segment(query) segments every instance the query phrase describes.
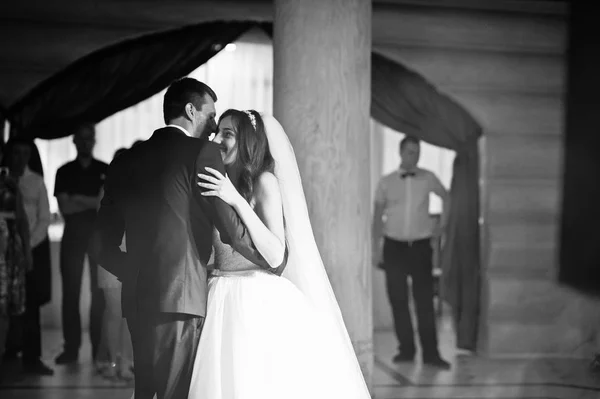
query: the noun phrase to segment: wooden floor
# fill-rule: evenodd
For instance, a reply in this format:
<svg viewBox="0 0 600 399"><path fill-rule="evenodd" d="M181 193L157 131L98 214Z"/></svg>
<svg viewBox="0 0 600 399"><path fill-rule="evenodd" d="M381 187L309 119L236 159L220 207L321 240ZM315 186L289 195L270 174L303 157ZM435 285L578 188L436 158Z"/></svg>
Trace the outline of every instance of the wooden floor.
<svg viewBox="0 0 600 399"><path fill-rule="evenodd" d="M443 355L454 364L451 371L440 371L416 364L395 365L390 361L396 347L396 342L392 332L376 332L375 337L375 363L374 394L377 399L443 398L448 399L478 398L569 399L600 399L600 378L591 374L588 370L589 359L545 358L528 357L506 358L460 357L453 352L452 333L446 325L440 333ZM123 383L108 382L95 374L89 360L89 345L82 349L80 364L72 367L54 366L52 359L60 351L61 337L59 331L44 331L45 361L56 369L53 377L22 377L17 373L4 370L0 390L0 399L82 398L89 399L107 398L112 399L129 399L133 388Z"/></svg>

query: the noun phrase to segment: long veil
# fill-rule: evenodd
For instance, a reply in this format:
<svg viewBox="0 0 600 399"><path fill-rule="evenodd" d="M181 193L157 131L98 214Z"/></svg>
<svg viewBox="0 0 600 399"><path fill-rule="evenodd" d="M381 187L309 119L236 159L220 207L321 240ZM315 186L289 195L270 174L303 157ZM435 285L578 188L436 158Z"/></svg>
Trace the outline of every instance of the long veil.
<svg viewBox="0 0 600 399"><path fill-rule="evenodd" d="M293 148L282 126L272 115L262 115L270 151L275 161L275 175L279 182L286 226L285 233L289 248L288 264L282 275L294 284L312 304L315 310L320 313L321 324L319 328L322 336L339 349L336 353L341 356L340 360L350 374L345 382L351 386L352 398L371 398L348 333L337 301L330 283L315 240L310 220L297 162Z"/></svg>

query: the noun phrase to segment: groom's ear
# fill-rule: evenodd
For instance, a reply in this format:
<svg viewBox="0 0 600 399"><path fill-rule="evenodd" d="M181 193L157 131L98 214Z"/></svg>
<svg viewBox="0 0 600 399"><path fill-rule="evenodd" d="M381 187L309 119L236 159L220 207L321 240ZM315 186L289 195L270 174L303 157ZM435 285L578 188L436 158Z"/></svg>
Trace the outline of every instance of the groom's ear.
<svg viewBox="0 0 600 399"><path fill-rule="evenodd" d="M193 120L194 118L194 114L196 111L192 103L187 103L184 108L186 116L188 119Z"/></svg>

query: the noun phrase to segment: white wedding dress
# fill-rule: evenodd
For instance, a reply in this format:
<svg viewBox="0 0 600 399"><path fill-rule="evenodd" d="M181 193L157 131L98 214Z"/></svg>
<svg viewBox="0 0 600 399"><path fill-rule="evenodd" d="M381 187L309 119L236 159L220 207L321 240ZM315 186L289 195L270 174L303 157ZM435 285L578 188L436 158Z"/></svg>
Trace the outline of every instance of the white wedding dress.
<svg viewBox="0 0 600 399"><path fill-rule="evenodd" d="M344 360L342 342L329 339L328 335L321 334L322 322L302 292L291 281L258 268L221 241L215 231L215 266L220 269L215 271L209 282L207 313L196 356L190 388L189 399L286 399L352 398L357 393L352 391L357 386L347 379L353 373L353 363Z"/></svg>

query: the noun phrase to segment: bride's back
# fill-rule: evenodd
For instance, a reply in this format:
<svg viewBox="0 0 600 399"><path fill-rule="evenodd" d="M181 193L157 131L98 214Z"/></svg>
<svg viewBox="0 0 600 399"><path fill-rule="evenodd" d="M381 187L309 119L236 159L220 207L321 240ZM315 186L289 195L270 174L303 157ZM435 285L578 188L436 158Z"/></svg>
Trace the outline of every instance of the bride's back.
<svg viewBox="0 0 600 399"><path fill-rule="evenodd" d="M215 268L224 271L238 271L259 269L261 268L245 258L230 246L222 242L218 230L215 228L213 232L214 262Z"/></svg>
<svg viewBox="0 0 600 399"><path fill-rule="evenodd" d="M213 232L214 262L215 268L224 271L232 271L251 270L260 269L260 267L248 260L239 253L234 250L230 245L226 244L221 241L220 234L218 230L214 227ZM254 209L255 201L254 199L250 202Z"/></svg>

